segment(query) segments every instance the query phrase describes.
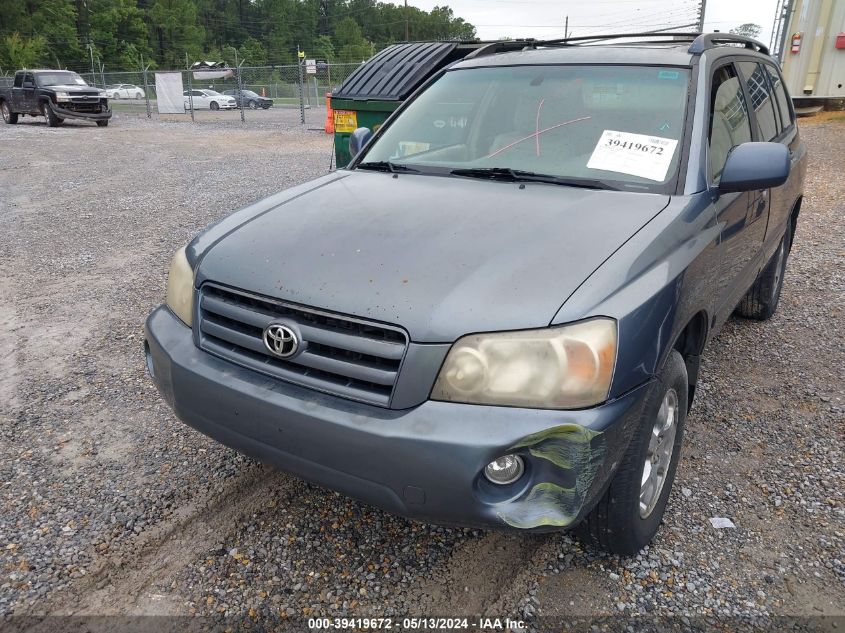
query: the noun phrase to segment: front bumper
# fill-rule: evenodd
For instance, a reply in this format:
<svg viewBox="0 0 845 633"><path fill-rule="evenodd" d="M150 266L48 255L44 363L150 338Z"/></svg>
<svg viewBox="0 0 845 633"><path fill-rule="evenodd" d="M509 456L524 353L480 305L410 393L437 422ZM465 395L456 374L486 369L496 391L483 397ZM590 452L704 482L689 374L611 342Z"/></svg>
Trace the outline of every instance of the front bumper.
<svg viewBox="0 0 845 633"><path fill-rule="evenodd" d="M56 115L61 118L66 119L73 118L94 121L109 120L112 116L112 110L106 106L105 110L99 113L87 112L82 112L60 107L55 104L50 104L50 106Z"/></svg>
<svg viewBox="0 0 845 633"><path fill-rule="evenodd" d="M595 408L578 411L555 411L469 405L431 401L407 410L391 410L323 394L267 377L216 357L196 347L190 330L163 305L151 313L145 325L145 346L148 368L159 390L181 420L218 441L293 474L401 515L434 523L543 531L575 525L593 506L603 492L628 443L649 386L644 385L614 401ZM526 472L517 482L506 486L494 486L481 473L486 464L506 453L519 453L525 461Z"/></svg>

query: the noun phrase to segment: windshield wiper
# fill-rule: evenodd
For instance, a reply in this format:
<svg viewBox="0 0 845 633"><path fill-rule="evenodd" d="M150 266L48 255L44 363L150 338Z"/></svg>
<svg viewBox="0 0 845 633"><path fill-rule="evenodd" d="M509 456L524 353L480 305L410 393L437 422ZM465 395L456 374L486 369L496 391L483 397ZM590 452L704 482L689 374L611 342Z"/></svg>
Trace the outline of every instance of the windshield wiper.
<svg viewBox="0 0 845 633"><path fill-rule="evenodd" d="M388 161L360 162L356 167L356 169L363 169L395 173L399 172L414 173L419 173L419 169L412 168L405 165Z"/></svg>
<svg viewBox="0 0 845 633"><path fill-rule="evenodd" d="M618 188L603 181L592 179L572 178L543 174L503 167L492 167L488 168L461 168L450 170L451 175L475 178L482 178L512 182L539 182L567 186L594 189L618 190Z"/></svg>

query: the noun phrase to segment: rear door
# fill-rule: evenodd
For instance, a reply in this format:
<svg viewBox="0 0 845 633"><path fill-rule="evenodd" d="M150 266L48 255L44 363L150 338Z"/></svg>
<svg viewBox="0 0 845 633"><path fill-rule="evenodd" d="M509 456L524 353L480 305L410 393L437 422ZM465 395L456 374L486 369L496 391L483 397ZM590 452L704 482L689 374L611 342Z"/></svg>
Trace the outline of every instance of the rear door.
<svg viewBox="0 0 845 633"><path fill-rule="evenodd" d="M727 157L731 150L738 145L753 140L751 122L745 94L737 70L731 62L715 67L711 76L708 145L710 191L714 192L714 205L720 228L719 255L720 265L716 294L716 313L723 318L731 312L754 279L754 255L761 248L765 222L755 221L758 199L756 193L742 192L719 193L718 186Z"/></svg>
<svg viewBox="0 0 845 633"><path fill-rule="evenodd" d="M13 112L24 112L26 111L25 107L26 103L23 89L23 85L25 73L20 71L15 74L14 83L11 92L11 104Z"/></svg>

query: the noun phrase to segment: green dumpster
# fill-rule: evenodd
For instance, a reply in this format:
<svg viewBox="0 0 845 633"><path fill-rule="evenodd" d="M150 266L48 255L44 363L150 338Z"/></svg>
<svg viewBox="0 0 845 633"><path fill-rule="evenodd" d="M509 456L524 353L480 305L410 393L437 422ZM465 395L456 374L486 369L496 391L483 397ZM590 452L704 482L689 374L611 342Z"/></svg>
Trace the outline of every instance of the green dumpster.
<svg viewBox="0 0 845 633"><path fill-rule="evenodd" d="M366 127L375 131L399 105L402 101L390 100L357 100L341 98L333 95L331 100L332 108L334 112L335 136L335 155L338 168L346 166L351 159L349 148L349 138L352 131L359 127Z"/></svg>
<svg viewBox="0 0 845 633"><path fill-rule="evenodd" d="M386 48L355 70L331 95L331 104L334 111L335 153L337 168L345 167L351 159L349 148L349 137L356 128L365 127L375 131L401 103L437 71L454 62L474 54L497 52L504 47L512 49L524 46L524 42L453 42L421 42L397 44Z"/></svg>

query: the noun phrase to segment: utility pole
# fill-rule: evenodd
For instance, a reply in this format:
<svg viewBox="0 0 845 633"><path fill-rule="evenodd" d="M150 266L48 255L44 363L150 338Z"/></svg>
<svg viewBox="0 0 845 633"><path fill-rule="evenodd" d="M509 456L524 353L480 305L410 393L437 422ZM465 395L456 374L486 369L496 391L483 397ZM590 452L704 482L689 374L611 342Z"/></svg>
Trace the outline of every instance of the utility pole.
<svg viewBox="0 0 845 633"><path fill-rule="evenodd" d="M704 25L706 9L706 0L700 0L700 5L699 10L697 30L700 32L704 32Z"/></svg>
<svg viewBox="0 0 845 633"><path fill-rule="evenodd" d="M409 25L408 0L405 0L404 4L405 12L404 10L405 18L405 40L406 42L410 41L409 30Z"/></svg>
<svg viewBox="0 0 845 633"><path fill-rule="evenodd" d="M90 58L91 68L92 80L95 80L96 74L94 66L93 49L92 43L89 38L88 47Z"/></svg>
<svg viewBox="0 0 845 633"><path fill-rule="evenodd" d="M565 28L564 39L568 39L569 32L568 31L568 25L569 17L567 14L565 17Z"/></svg>

